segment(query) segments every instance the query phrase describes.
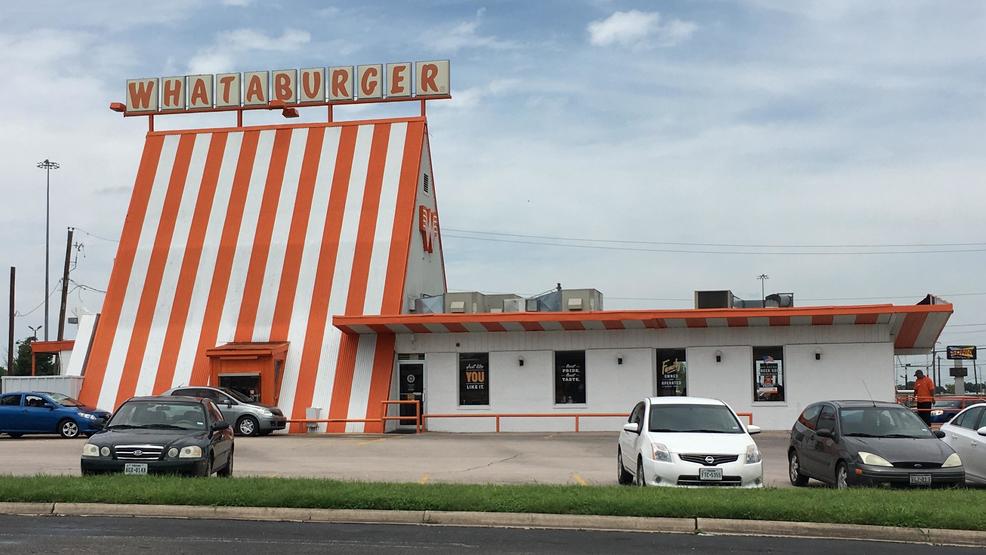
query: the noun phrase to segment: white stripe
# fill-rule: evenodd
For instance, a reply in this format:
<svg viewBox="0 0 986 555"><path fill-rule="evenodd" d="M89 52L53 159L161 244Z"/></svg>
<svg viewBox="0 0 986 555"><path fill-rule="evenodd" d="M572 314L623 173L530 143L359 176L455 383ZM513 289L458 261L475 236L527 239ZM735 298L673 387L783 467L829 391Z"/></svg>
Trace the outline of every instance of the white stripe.
<svg viewBox="0 0 986 555"><path fill-rule="evenodd" d="M169 327L169 321L174 301L174 297L187 245L190 228L197 201L211 140L215 140L215 133L210 136L197 135L193 148L187 175L178 212L175 218L175 226L161 281L142 362L139 368L139 374L134 394L140 396L151 394L159 368L164 340Z"/></svg>
<svg viewBox="0 0 986 555"><path fill-rule="evenodd" d="M151 252L161 214L170 176L175 161L179 135L167 135L164 140L156 173L154 179L137 245L135 250L133 263L120 313L119 321L107 361L102 385L97 406L106 409L114 409L124 362L129 346L136 314L146 277Z"/></svg>
<svg viewBox="0 0 986 555"><path fill-rule="evenodd" d="M383 178L372 253L370 261L364 309L364 314L368 315L381 314L387 274L387 266L391 249L391 242L397 203L398 189L403 160L403 153L408 127L405 122L391 125L384 169Z"/></svg>
<svg viewBox="0 0 986 555"><path fill-rule="evenodd" d="M290 240L290 229L293 216L301 169L307 142L308 129L303 128L292 131L277 209L274 222L259 303L252 337L254 341L271 341L270 333L280 285L287 245Z"/></svg>
<svg viewBox="0 0 986 555"><path fill-rule="evenodd" d="M256 155L251 176L240 229L236 244L232 267L222 315L217 336L217 345L233 341L240 310L261 207L267 174L269 169L275 132L270 130L260 132Z"/></svg>
<svg viewBox="0 0 986 555"><path fill-rule="evenodd" d="M188 385L196 355L204 356L196 352L203 325L222 234L225 225L234 176L240 155L243 133L229 133L224 152L215 195L203 243L202 251L190 299L190 303L171 385L173 387Z"/></svg>
<svg viewBox="0 0 986 555"><path fill-rule="evenodd" d="M344 313L348 296L359 221L361 212L374 126L364 125L358 128L349 186L340 235L339 248L336 259L321 352L315 384L312 406L327 409L332 396L341 337L341 332L331 324L331 316Z"/></svg>
<svg viewBox="0 0 986 555"><path fill-rule="evenodd" d="M375 334L359 335L355 364L357 372L364 368L372 368L374 360L378 336ZM352 432L359 433L364 431L365 423L347 423L346 428L346 432ZM353 415L352 407L354 403L351 400L350 407L350 419L364 418L366 413L366 403L364 400L362 409L357 416Z"/></svg>
<svg viewBox="0 0 986 555"><path fill-rule="evenodd" d="M297 288L292 309L288 336L289 346L278 404L286 416L292 414L299 376L302 353L308 329L313 292L321 249L336 160L341 134L341 127L326 128L321 151L314 189L304 248L302 255Z"/></svg>

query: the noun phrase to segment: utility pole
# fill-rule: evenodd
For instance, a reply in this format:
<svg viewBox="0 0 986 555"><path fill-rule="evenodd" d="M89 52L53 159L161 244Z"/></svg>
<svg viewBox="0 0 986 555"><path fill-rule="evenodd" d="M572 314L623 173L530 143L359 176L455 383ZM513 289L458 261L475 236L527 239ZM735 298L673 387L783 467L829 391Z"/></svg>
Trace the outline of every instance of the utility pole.
<svg viewBox="0 0 986 555"><path fill-rule="evenodd" d="M67 239L63 271L62 282L57 338L58 342L64 340L64 336L65 318L67 301L71 253L74 228L68 226L67 235Z"/></svg>
<svg viewBox="0 0 986 555"><path fill-rule="evenodd" d="M50 171L59 169L60 165L56 162L47 159L38 163L37 167L46 171L46 219L45 242L45 279L44 302L44 335L46 342L48 339L49 308L48 304L49 292L49 251L50 229L49 223L50 219Z"/></svg>
<svg viewBox="0 0 986 555"><path fill-rule="evenodd" d="M15 302L15 290L16 268L12 266L10 268L9 293L9 316L8 339L7 374L12 375L13 370L14 348L14 324Z"/></svg>
<svg viewBox="0 0 986 555"><path fill-rule="evenodd" d="M755 278L761 280L762 299L762 303L761 307L765 309L765 280L769 279L769 276L766 274L762 274Z"/></svg>

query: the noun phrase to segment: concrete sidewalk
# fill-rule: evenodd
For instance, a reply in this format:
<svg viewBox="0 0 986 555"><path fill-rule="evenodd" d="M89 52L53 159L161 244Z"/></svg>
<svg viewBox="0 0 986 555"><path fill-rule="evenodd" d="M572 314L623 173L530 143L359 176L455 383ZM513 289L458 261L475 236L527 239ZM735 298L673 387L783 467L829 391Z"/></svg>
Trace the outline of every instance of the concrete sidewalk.
<svg viewBox="0 0 986 555"><path fill-rule="evenodd" d="M616 484L616 433L609 432L585 432L581 433L500 433L468 434L426 433L418 435L277 435L266 437L236 437L236 475L316 477L350 480L401 482L435 482L511 484L524 483L567 484ZM55 437L29 436L15 440L5 436L0 439L0 472L18 475L51 474L79 475L80 453L85 440L63 440ZM788 487L786 460L787 434L782 432L767 432L754 436L763 453L767 486Z"/></svg>

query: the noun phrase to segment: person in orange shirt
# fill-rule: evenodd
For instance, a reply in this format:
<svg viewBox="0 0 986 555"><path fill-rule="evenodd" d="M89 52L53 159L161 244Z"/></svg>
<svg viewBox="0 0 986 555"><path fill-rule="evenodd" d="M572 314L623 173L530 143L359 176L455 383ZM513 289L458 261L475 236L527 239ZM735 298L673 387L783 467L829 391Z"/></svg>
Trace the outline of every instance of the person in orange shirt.
<svg viewBox="0 0 986 555"><path fill-rule="evenodd" d="M922 370L917 370L914 375L916 379L913 387L915 400L919 415L925 423L930 425L931 417L931 411L934 401L935 384L929 377L925 376Z"/></svg>

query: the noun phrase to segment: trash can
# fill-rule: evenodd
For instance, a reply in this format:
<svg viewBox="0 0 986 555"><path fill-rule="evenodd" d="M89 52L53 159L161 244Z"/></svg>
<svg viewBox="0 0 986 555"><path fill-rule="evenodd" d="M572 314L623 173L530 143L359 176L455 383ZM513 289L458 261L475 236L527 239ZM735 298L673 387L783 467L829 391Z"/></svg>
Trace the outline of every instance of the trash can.
<svg viewBox="0 0 986 555"><path fill-rule="evenodd" d="M321 413L322 409L313 407L308 407L305 412L307 420L314 420L321 419ZM306 429L307 433L317 433L319 429L319 424L310 422L306 424Z"/></svg>

